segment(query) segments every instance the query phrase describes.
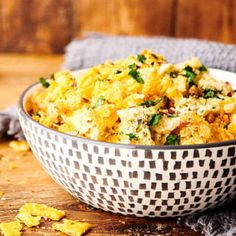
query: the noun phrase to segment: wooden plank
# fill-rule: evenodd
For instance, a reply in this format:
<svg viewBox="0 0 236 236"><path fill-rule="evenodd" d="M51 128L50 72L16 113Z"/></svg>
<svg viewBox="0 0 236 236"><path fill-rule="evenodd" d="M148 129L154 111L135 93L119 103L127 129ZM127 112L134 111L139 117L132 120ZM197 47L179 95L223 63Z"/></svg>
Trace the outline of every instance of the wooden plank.
<svg viewBox="0 0 236 236"><path fill-rule="evenodd" d="M15 52L24 52L45 53L62 52L65 45L70 41L72 34L72 19L71 15L72 11L70 0L56 0L58 1L50 0L8 0L6 1L2 1L1 11L2 15L2 29L1 36L4 35L2 45L2 51Z"/></svg>
<svg viewBox="0 0 236 236"><path fill-rule="evenodd" d="M0 0L0 53L3 49L3 39L4 35L3 35L2 20L2 0Z"/></svg>
<svg viewBox="0 0 236 236"><path fill-rule="evenodd" d="M62 55L56 55L44 56L40 55L14 54L3 54L5 55L0 54L0 111L4 109L7 106L16 104L18 100L20 95L26 87L33 83L37 82L40 76L49 76L54 72L58 71L63 60Z"/></svg>
<svg viewBox="0 0 236 236"><path fill-rule="evenodd" d="M212 40L221 41L227 43L236 43L236 1L230 0L225 1L219 0L207 0L209 1L201 0L178 0L178 6L177 10L176 35L178 37L193 37Z"/></svg>
<svg viewBox="0 0 236 236"><path fill-rule="evenodd" d="M91 223L93 226L92 230L86 235L97 236L106 236L111 235L115 236L146 235L156 235L163 236L167 235L178 236L182 235L189 236L196 236L201 235L192 231L188 228L184 226L179 226L175 223L176 219L143 218L129 217L110 213L99 210L92 210L85 204L75 199L66 192L49 177L36 160L31 152L23 153L17 153L9 147L7 142L0 143L0 190L5 193L2 199L0 196L0 222L13 220L18 211L19 207L26 202L32 202L43 203L66 211L68 219L82 220ZM61 63L62 56L47 56L25 55L8 55L2 54L0 57L0 109L9 105L18 99L20 92L36 80L37 76L50 74L58 69ZM57 234L51 230L51 222L46 221L38 228L24 231L23 236L36 235L46 235L51 236ZM9 169L9 163L15 163L16 169Z"/></svg>
<svg viewBox="0 0 236 236"><path fill-rule="evenodd" d="M108 34L137 35L171 35L172 31L172 15L174 11L173 7L176 0L128 0L102 0L98 1L94 0L82 0L78 1L74 1L74 12L75 36L80 37L85 35L89 32L100 32Z"/></svg>

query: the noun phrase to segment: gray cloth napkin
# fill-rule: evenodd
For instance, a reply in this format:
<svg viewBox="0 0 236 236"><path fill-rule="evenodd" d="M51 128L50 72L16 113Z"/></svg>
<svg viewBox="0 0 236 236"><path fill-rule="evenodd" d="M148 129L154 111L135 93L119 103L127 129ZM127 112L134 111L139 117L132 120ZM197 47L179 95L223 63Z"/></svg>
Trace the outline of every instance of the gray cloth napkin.
<svg viewBox="0 0 236 236"><path fill-rule="evenodd" d="M127 57L129 55L133 54L135 55L144 49L148 49L164 55L167 60L172 63L176 63L181 62L195 56L199 57L205 66L236 72L236 45L227 45L220 43L211 42L193 39L180 39L164 37L120 37L97 35L93 35L89 37L81 40L73 40L66 48L65 61L62 67L65 69L69 69L73 70L90 67L102 63L106 60L109 59L113 60Z"/></svg>
<svg viewBox="0 0 236 236"><path fill-rule="evenodd" d="M4 112L0 112L0 142L2 139L11 138L19 140L23 140L25 139L20 125L15 106L14 106L7 108Z"/></svg>

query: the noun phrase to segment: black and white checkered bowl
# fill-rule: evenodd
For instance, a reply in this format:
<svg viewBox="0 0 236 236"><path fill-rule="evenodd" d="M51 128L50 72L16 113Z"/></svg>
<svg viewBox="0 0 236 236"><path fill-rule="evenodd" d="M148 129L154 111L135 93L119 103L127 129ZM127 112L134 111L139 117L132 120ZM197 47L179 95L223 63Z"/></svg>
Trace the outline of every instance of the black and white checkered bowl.
<svg viewBox="0 0 236 236"><path fill-rule="evenodd" d="M236 140L207 144L175 146L154 146L114 144L81 138L69 135L47 128L36 122L28 115L25 109L25 104L29 95L40 85L33 85L24 92L20 100L18 110L21 126L33 152L44 168L52 178L74 196L84 202L98 208L116 213L130 215L156 217L167 217L184 215L199 212L205 209L214 207L232 199L236 194ZM227 80L234 82L235 75L231 73L213 70L212 73L220 74Z"/></svg>

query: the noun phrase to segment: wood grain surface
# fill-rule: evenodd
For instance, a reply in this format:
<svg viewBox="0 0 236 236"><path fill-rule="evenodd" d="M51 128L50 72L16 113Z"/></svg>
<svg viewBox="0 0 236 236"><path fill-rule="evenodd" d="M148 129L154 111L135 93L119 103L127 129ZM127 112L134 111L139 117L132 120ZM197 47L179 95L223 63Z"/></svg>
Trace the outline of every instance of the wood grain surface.
<svg viewBox="0 0 236 236"><path fill-rule="evenodd" d="M236 0L190 0L94 0L0 0L0 51L5 52L55 53L59 53L63 52L65 45L72 39L76 37L81 38L92 32L103 33L110 35L163 35L175 37L188 37L221 41L227 43L236 43Z"/></svg>
<svg viewBox="0 0 236 236"><path fill-rule="evenodd" d="M236 43L236 1L232 0L228 0L224 1L220 0L208 0L207 2L204 0L192 0L187 2L186 0L179 0L177 9L176 30L176 37L190 37L203 38L212 40L221 41L228 43Z"/></svg>
<svg viewBox="0 0 236 236"><path fill-rule="evenodd" d="M2 30L0 33L0 48L2 51L13 52L36 52L45 53L62 52L63 48L70 40L72 36L71 25L72 27L72 6L70 0L0 0L0 23Z"/></svg>
<svg viewBox="0 0 236 236"><path fill-rule="evenodd" d="M178 236L196 236L201 234L192 231L188 228L184 226L180 226L176 224L176 219L157 219L128 217L99 210L92 210L85 204L78 201L67 193L46 174L31 152L23 153L16 152L8 146L8 141L0 143L0 191L4 192L3 198L0 197L0 222L13 220L20 206L27 202L43 203L66 211L67 218L89 222L93 225L92 229L87 235L101 236L112 235L116 236L121 235L139 236L148 235L153 235L165 236L169 235ZM4 55L3 53L0 57L0 110L7 106L16 102L21 92L29 85L37 80L40 75L48 75L58 70L62 60L62 56L12 55ZM51 222L44 222L40 228L24 231L23 235L57 235L51 229ZM9 168L9 165L16 168Z"/></svg>
<svg viewBox="0 0 236 236"><path fill-rule="evenodd" d="M75 1L74 10L74 18L75 26L74 30L75 36L79 37L83 36L87 32L101 32L109 34L132 35L171 35L173 26L172 17L174 9L174 5L175 1L171 0L147 0L143 1L137 0L109 0L99 0L99 4L97 0L87 0L85 1Z"/></svg>

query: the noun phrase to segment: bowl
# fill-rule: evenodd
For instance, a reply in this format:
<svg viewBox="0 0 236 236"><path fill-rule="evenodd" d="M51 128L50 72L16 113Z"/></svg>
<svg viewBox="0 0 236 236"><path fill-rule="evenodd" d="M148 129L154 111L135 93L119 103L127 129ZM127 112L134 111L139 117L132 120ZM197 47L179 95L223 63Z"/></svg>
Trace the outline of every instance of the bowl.
<svg viewBox="0 0 236 236"><path fill-rule="evenodd" d="M59 132L43 126L32 119L24 107L29 96L40 86L38 83L25 90L20 99L18 107L18 112L21 125L26 138L35 156L53 179L75 197L88 204L106 211L128 215L156 217L172 217L201 212L206 209L221 205L232 199L236 194L236 140L204 144L173 146L154 146L138 145L116 144L86 139ZM217 78L231 82L236 88L236 74L219 70L211 69L211 73ZM84 73L80 71L75 73Z"/></svg>

